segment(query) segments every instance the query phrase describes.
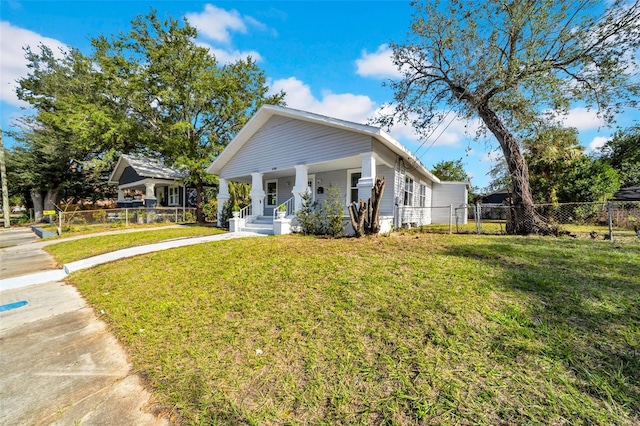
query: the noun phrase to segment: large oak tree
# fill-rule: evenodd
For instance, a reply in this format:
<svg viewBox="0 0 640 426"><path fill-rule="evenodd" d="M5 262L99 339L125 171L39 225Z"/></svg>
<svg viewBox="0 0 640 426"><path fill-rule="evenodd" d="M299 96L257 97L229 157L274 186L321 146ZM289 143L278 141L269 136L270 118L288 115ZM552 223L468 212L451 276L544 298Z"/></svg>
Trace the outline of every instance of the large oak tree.
<svg viewBox="0 0 640 426"><path fill-rule="evenodd" d="M197 44L197 30L185 20L181 22L171 18L162 21L153 11L133 20L130 32L109 38L102 36L93 40L94 59L104 78L105 94L116 107L141 126L143 130L138 137L139 143L158 153L167 164L184 168L188 171L188 183L197 189L197 220L203 223L204 187L212 182L212 177L206 173L206 168L259 107L264 104L282 104L284 93L267 96L268 89L264 73L250 57L228 64L220 64L208 48Z"/></svg>
<svg viewBox="0 0 640 426"><path fill-rule="evenodd" d="M640 44L640 5L638 0L605 2L593 0L572 0L561 2L550 0L489 0L482 2L471 0L414 2L415 12L407 42L392 44L395 63L404 76L391 84L395 94L395 114L380 121L384 124L392 124L397 120L408 122L426 135L450 107L464 118L479 118L486 129L497 139L507 164L512 184L514 206L507 228L513 234L548 233L548 227L543 218L536 214L529 185L529 171L522 151L521 140L533 134L533 128L553 115L566 113L574 102L583 102L598 109L604 119L610 121L620 109L636 105L638 92L638 67L636 54Z"/></svg>
<svg viewBox="0 0 640 426"><path fill-rule="evenodd" d="M228 64L220 64L210 50L196 42L197 30L186 21L171 19L162 20L153 12L134 19L129 32L109 37L99 36L92 40L93 51L87 57L76 49L56 55L44 45L37 50L25 49L31 72L19 81L18 96L32 105L36 111L31 128L24 132L24 139L40 134L44 128L58 140L65 142L66 148L56 152L85 165L102 166L117 153L140 153L161 158L165 163L187 171L186 183L197 189L197 220L204 222L204 187L214 182L214 177L206 173L206 168L259 107L264 104L283 104L284 93L268 96L265 74L250 57Z"/></svg>

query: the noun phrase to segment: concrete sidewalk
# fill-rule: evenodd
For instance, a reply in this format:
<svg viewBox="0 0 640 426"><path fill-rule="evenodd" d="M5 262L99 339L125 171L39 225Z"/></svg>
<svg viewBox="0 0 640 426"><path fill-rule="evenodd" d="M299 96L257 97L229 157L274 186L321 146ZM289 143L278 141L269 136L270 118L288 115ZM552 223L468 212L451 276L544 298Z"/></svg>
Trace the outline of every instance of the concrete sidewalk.
<svg viewBox="0 0 640 426"><path fill-rule="evenodd" d="M248 237L262 237L266 235L248 232L234 232L202 237L184 238L146 245L128 248L84 259L66 264L60 269L51 269L55 262L48 254L41 249L43 243L32 243L25 245L6 248L0 251L0 255L3 259L2 276L4 277L5 265L5 256L20 256L22 261L16 263L25 264L29 267L45 270L29 274L20 274L12 277L0 279L0 291L9 290L52 281L58 281L63 279L70 273L83 269L125 258L168 249L229 239ZM24 256L36 255L39 257L39 263L30 258L25 260ZM7 269L22 271L22 268L8 266ZM53 242L62 242L65 240L53 240ZM84 237L96 236L95 234ZM74 240L79 238L74 236Z"/></svg>
<svg viewBox="0 0 640 426"><path fill-rule="evenodd" d="M48 242L35 240L25 230L0 231L0 245L7 246L11 242L19 242L14 246L0 249L0 307L15 302L28 302L24 306L0 312L0 390L0 424L69 425L167 425L169 420L155 403L139 378L132 370L123 348L73 286L60 281L70 272L127 257L171 248L239 237L256 236L260 234L223 234L205 237L180 239L122 250L68 264L61 269L46 269L55 264L50 255L42 250L43 244L63 241L55 240Z"/></svg>

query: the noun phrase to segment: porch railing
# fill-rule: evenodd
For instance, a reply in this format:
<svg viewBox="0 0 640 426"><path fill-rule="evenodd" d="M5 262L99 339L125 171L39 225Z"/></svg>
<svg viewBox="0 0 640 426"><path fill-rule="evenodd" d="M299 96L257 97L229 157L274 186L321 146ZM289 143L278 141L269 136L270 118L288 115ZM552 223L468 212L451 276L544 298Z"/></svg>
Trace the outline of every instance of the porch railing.
<svg viewBox="0 0 640 426"><path fill-rule="evenodd" d="M286 209L286 214L287 216L295 213L295 197L291 197L291 198L275 207L273 211L273 214L274 220L277 216L277 214L281 205L285 205Z"/></svg>
<svg viewBox="0 0 640 426"><path fill-rule="evenodd" d="M252 204L249 204L249 205L241 209L239 217L243 219L246 219L247 217L252 215Z"/></svg>

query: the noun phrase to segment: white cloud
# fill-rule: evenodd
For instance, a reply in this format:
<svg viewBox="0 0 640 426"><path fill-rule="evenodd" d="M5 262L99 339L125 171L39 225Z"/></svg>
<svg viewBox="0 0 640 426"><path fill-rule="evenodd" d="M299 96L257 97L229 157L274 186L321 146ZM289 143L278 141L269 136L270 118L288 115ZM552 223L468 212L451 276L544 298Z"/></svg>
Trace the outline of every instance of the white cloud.
<svg viewBox="0 0 640 426"><path fill-rule="evenodd" d="M566 116L556 117L557 121L565 126L576 128L579 131L597 129L605 125L604 120L597 115L597 111L588 109L583 107L578 107L570 110Z"/></svg>
<svg viewBox="0 0 640 426"><path fill-rule="evenodd" d="M214 47L209 44L202 42L197 42L197 45L209 49L211 53L215 56L218 62L222 64L229 64L248 57L251 56L254 61L258 62L262 61L262 57L258 52L253 50L247 51L231 50L227 50Z"/></svg>
<svg viewBox="0 0 640 426"><path fill-rule="evenodd" d="M401 73L393 63L392 58L392 51L388 44L381 44L374 53L369 53L363 49L361 58L356 60L357 74L364 77L383 78L396 78L401 77Z"/></svg>
<svg viewBox="0 0 640 426"><path fill-rule="evenodd" d="M272 81L270 88L271 93L275 93L281 90L285 92L286 96L285 100L288 107L312 112L326 116L345 120L364 124L373 113L375 109L375 102L365 95L357 95L349 93L337 94L327 91L322 93L321 99L317 99L312 93L308 85L294 77Z"/></svg>
<svg viewBox="0 0 640 426"><path fill-rule="evenodd" d="M597 136L598 137L594 137L592 141L588 144L588 150L589 152L593 152L598 150L604 146L605 144L609 139L609 137Z"/></svg>
<svg viewBox="0 0 640 426"><path fill-rule="evenodd" d="M197 28L200 37L212 43L200 41L198 45L208 48L216 57L219 62L225 64L231 63L250 56L258 63L263 59L259 52L253 50L245 51L229 48L228 46L231 42L231 33L235 32L244 34L248 32L249 27L258 29L262 31L267 30L267 26L254 18L249 16L242 16L237 10L227 10L214 6L210 4L206 4L203 12L199 13L186 13L185 17L191 25ZM215 44L223 44L225 47L216 46Z"/></svg>
<svg viewBox="0 0 640 426"><path fill-rule="evenodd" d="M234 31L242 33L247 33L247 19L242 17L238 11L234 10L229 11L217 7L210 4L206 4L203 12L199 13L187 13L185 17L191 25L197 28L200 35L208 39L224 43L230 43L230 32ZM253 19L248 21L252 23L258 22Z"/></svg>
<svg viewBox="0 0 640 426"><path fill-rule="evenodd" d="M49 47L56 55L62 49L66 50L67 46L57 40L43 36L32 31L14 26L6 21L0 21L0 32L2 36L0 39L0 55L2 59L0 63L0 100L16 106L25 106L26 104L18 99L15 93L15 89L17 85L16 80L27 76L29 72L24 54L23 47L28 45L35 50L39 44L43 44Z"/></svg>

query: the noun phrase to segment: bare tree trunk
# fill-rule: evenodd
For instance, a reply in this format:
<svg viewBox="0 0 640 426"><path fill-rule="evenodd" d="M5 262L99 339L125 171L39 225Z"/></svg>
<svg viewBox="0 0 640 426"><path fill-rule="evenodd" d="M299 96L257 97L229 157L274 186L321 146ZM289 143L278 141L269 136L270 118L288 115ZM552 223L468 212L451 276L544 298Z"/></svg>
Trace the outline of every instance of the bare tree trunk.
<svg viewBox="0 0 640 426"><path fill-rule="evenodd" d="M367 205L360 199L359 205L354 201L350 204L348 209L350 215L352 226L354 230L354 235L359 238L359 237L363 236L364 232L365 213L367 209Z"/></svg>
<svg viewBox="0 0 640 426"><path fill-rule="evenodd" d="M364 231L368 234L378 234L380 231L380 227L379 216L380 206L385 185L384 177L382 178L377 178L373 188L372 189L372 195L369 201L367 212L367 223Z"/></svg>
<svg viewBox="0 0 640 426"><path fill-rule="evenodd" d="M364 234L370 235L380 233L379 212L381 200L385 185L384 178L378 178L372 189L372 195L367 204L360 199L359 206L354 200L348 208L354 233L356 237L360 237Z"/></svg>
<svg viewBox="0 0 640 426"><path fill-rule="evenodd" d="M549 227L535 211L529 183L529 174L527 165L517 140L505 126L495 112L485 102L477 106L480 117L488 128L496 137L504 154L512 181L512 192L513 203L511 207L511 212L508 216L506 231L510 234L526 235L531 234L546 234L550 233Z"/></svg>
<svg viewBox="0 0 640 426"><path fill-rule="evenodd" d="M42 222L43 218L43 200L42 193L38 190L32 189L30 192L31 199L33 204L34 212L34 219L36 223Z"/></svg>

